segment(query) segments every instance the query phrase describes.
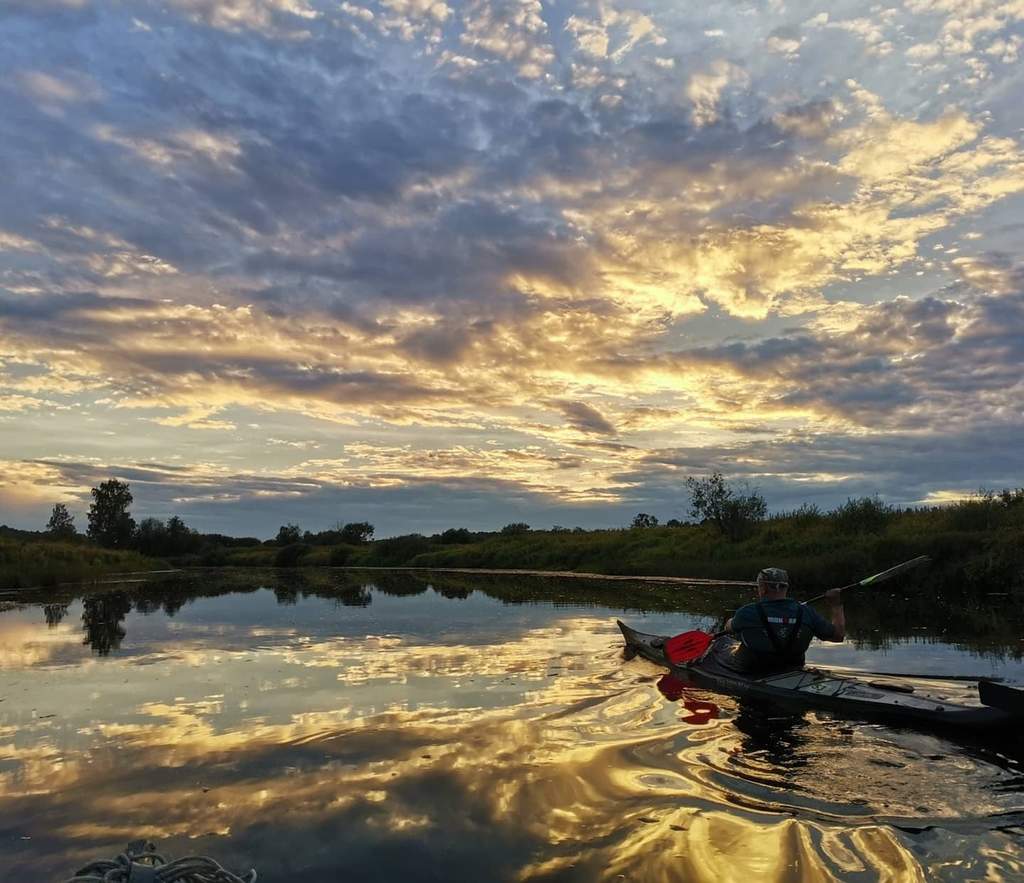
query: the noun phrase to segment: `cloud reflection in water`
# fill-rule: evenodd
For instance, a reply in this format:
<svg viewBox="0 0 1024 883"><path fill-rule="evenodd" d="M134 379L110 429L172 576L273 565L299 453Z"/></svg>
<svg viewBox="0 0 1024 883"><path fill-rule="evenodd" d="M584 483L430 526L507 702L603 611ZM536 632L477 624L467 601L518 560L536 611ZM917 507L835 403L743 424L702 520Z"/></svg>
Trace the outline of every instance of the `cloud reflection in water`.
<svg viewBox="0 0 1024 883"><path fill-rule="evenodd" d="M622 662L612 621L601 610L504 607L489 599L456 602L419 597L424 617L456 616L502 633L501 639L481 644L451 631L426 635L401 626L402 600L357 613L304 597L290 623L265 621L254 596L237 599L232 622L174 620L175 628L99 659L83 655L73 613L49 633L38 631L39 609L27 608L0 616L0 640L7 663L0 730L0 837L8 854L4 874L61 877L87 858L116 852L131 838L151 836L170 854L207 853L234 867L255 865L266 880L302 873L357 879L468 880L729 880L961 879L1014 874L1024 857L1017 836L997 830L991 815L1020 810L1009 774L936 738L820 719L811 714L776 721L718 697L723 716L700 726L683 720L688 711L654 689L660 672L642 661ZM135 618L129 637L158 624ZM938 827L910 835L897 826Z"/></svg>

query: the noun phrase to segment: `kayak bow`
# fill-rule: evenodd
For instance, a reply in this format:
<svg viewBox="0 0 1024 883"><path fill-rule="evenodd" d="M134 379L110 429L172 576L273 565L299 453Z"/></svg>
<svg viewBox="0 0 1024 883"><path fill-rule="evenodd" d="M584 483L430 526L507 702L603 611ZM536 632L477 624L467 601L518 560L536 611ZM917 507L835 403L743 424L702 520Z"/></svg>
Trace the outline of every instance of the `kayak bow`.
<svg viewBox="0 0 1024 883"><path fill-rule="evenodd" d="M981 682L981 699L999 707L972 706L914 692L908 693L907 688L838 675L816 668L800 668L759 676L753 676L735 671L716 659L713 652L689 664L674 664L667 658L664 647L668 637L641 633L618 621L628 651L668 668L677 676L706 689L739 697L765 700L781 705L820 708L843 716L933 727L949 727L979 731L993 730L1014 721L1022 721L1024 692L1006 686L994 692L988 682Z"/></svg>

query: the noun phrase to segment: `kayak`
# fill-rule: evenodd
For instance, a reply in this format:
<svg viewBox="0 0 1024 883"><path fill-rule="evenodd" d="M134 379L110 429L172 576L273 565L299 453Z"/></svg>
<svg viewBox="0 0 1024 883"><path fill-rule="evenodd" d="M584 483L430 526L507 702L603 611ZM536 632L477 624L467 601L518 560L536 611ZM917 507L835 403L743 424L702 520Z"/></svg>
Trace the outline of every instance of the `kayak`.
<svg viewBox="0 0 1024 883"><path fill-rule="evenodd" d="M1013 722L1021 723L1020 701L1024 691L983 681L979 683L979 699L1004 706L962 704L923 694L904 684L865 680L834 674L822 669L802 667L759 676L736 671L723 663L736 639L729 636L719 637L706 654L692 663L676 664L667 658L663 649L667 637L642 633L618 621L628 651L668 668L679 678L706 689L743 698L760 699L779 705L821 709L849 717L933 727L948 727L978 731L995 730Z"/></svg>

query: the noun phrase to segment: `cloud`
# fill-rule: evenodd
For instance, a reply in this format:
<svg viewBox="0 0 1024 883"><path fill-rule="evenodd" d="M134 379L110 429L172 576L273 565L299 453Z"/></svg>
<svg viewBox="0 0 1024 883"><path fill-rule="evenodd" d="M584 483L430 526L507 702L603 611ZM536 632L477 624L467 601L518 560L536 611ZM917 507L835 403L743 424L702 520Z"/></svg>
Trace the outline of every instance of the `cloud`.
<svg viewBox="0 0 1024 883"><path fill-rule="evenodd" d="M376 2L336 5L287 0L183 1L122 7L51 3L5 5L0 165L8 169L0 212L0 456L14 463L46 456L106 464L182 460L213 483L183 500L247 499L227 478L241 461L288 479L303 450L265 440L316 439L328 495L360 478L333 463L351 443L377 445L360 467L380 478L365 491L436 495L461 480L475 507L508 491L484 481L502 473L538 508L632 506L635 485L616 479L652 450L765 436L938 433L967 427L972 412L997 427L1017 420L1021 256L1014 225L1024 192L1016 72L999 66L1014 54L1018 12L1007 2L927 3L877 16L858 4L804 21L778 4L749 16L730 6L653 11L580 3L557 9L533 2ZM44 453L26 445L32 438L53 439Z"/></svg>
<svg viewBox="0 0 1024 883"><path fill-rule="evenodd" d="M548 41L548 30L539 0L472 0L466 4L460 41L464 47L513 64L519 76L528 79L537 79L543 77L554 58L554 53Z"/></svg>
<svg viewBox="0 0 1024 883"><path fill-rule="evenodd" d="M692 75L686 88L686 96L692 104L692 117L696 126L703 126L719 120L719 102L727 87L734 84L744 85L750 82L747 73L740 67L724 59L716 59L707 70Z"/></svg>

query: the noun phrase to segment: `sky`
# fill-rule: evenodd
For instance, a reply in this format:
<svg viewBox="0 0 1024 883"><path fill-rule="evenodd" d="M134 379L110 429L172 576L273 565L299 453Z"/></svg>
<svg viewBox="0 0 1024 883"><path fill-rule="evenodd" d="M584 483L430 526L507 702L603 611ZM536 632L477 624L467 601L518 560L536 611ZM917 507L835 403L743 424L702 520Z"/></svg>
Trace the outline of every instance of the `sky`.
<svg viewBox="0 0 1024 883"><path fill-rule="evenodd" d="M773 511L876 494L892 504L930 504L1024 483L1024 10L1022 0L907 0L903 3L744 3L356 0L8 0L0 5L0 523L40 529L54 503L66 503L84 529L90 488L111 476L130 482L136 517L179 515L199 530L270 537L286 521L312 530L368 519L380 536L525 521L534 526L618 527L642 510L663 519L687 517L686 478L721 470L731 482L761 491Z"/></svg>

